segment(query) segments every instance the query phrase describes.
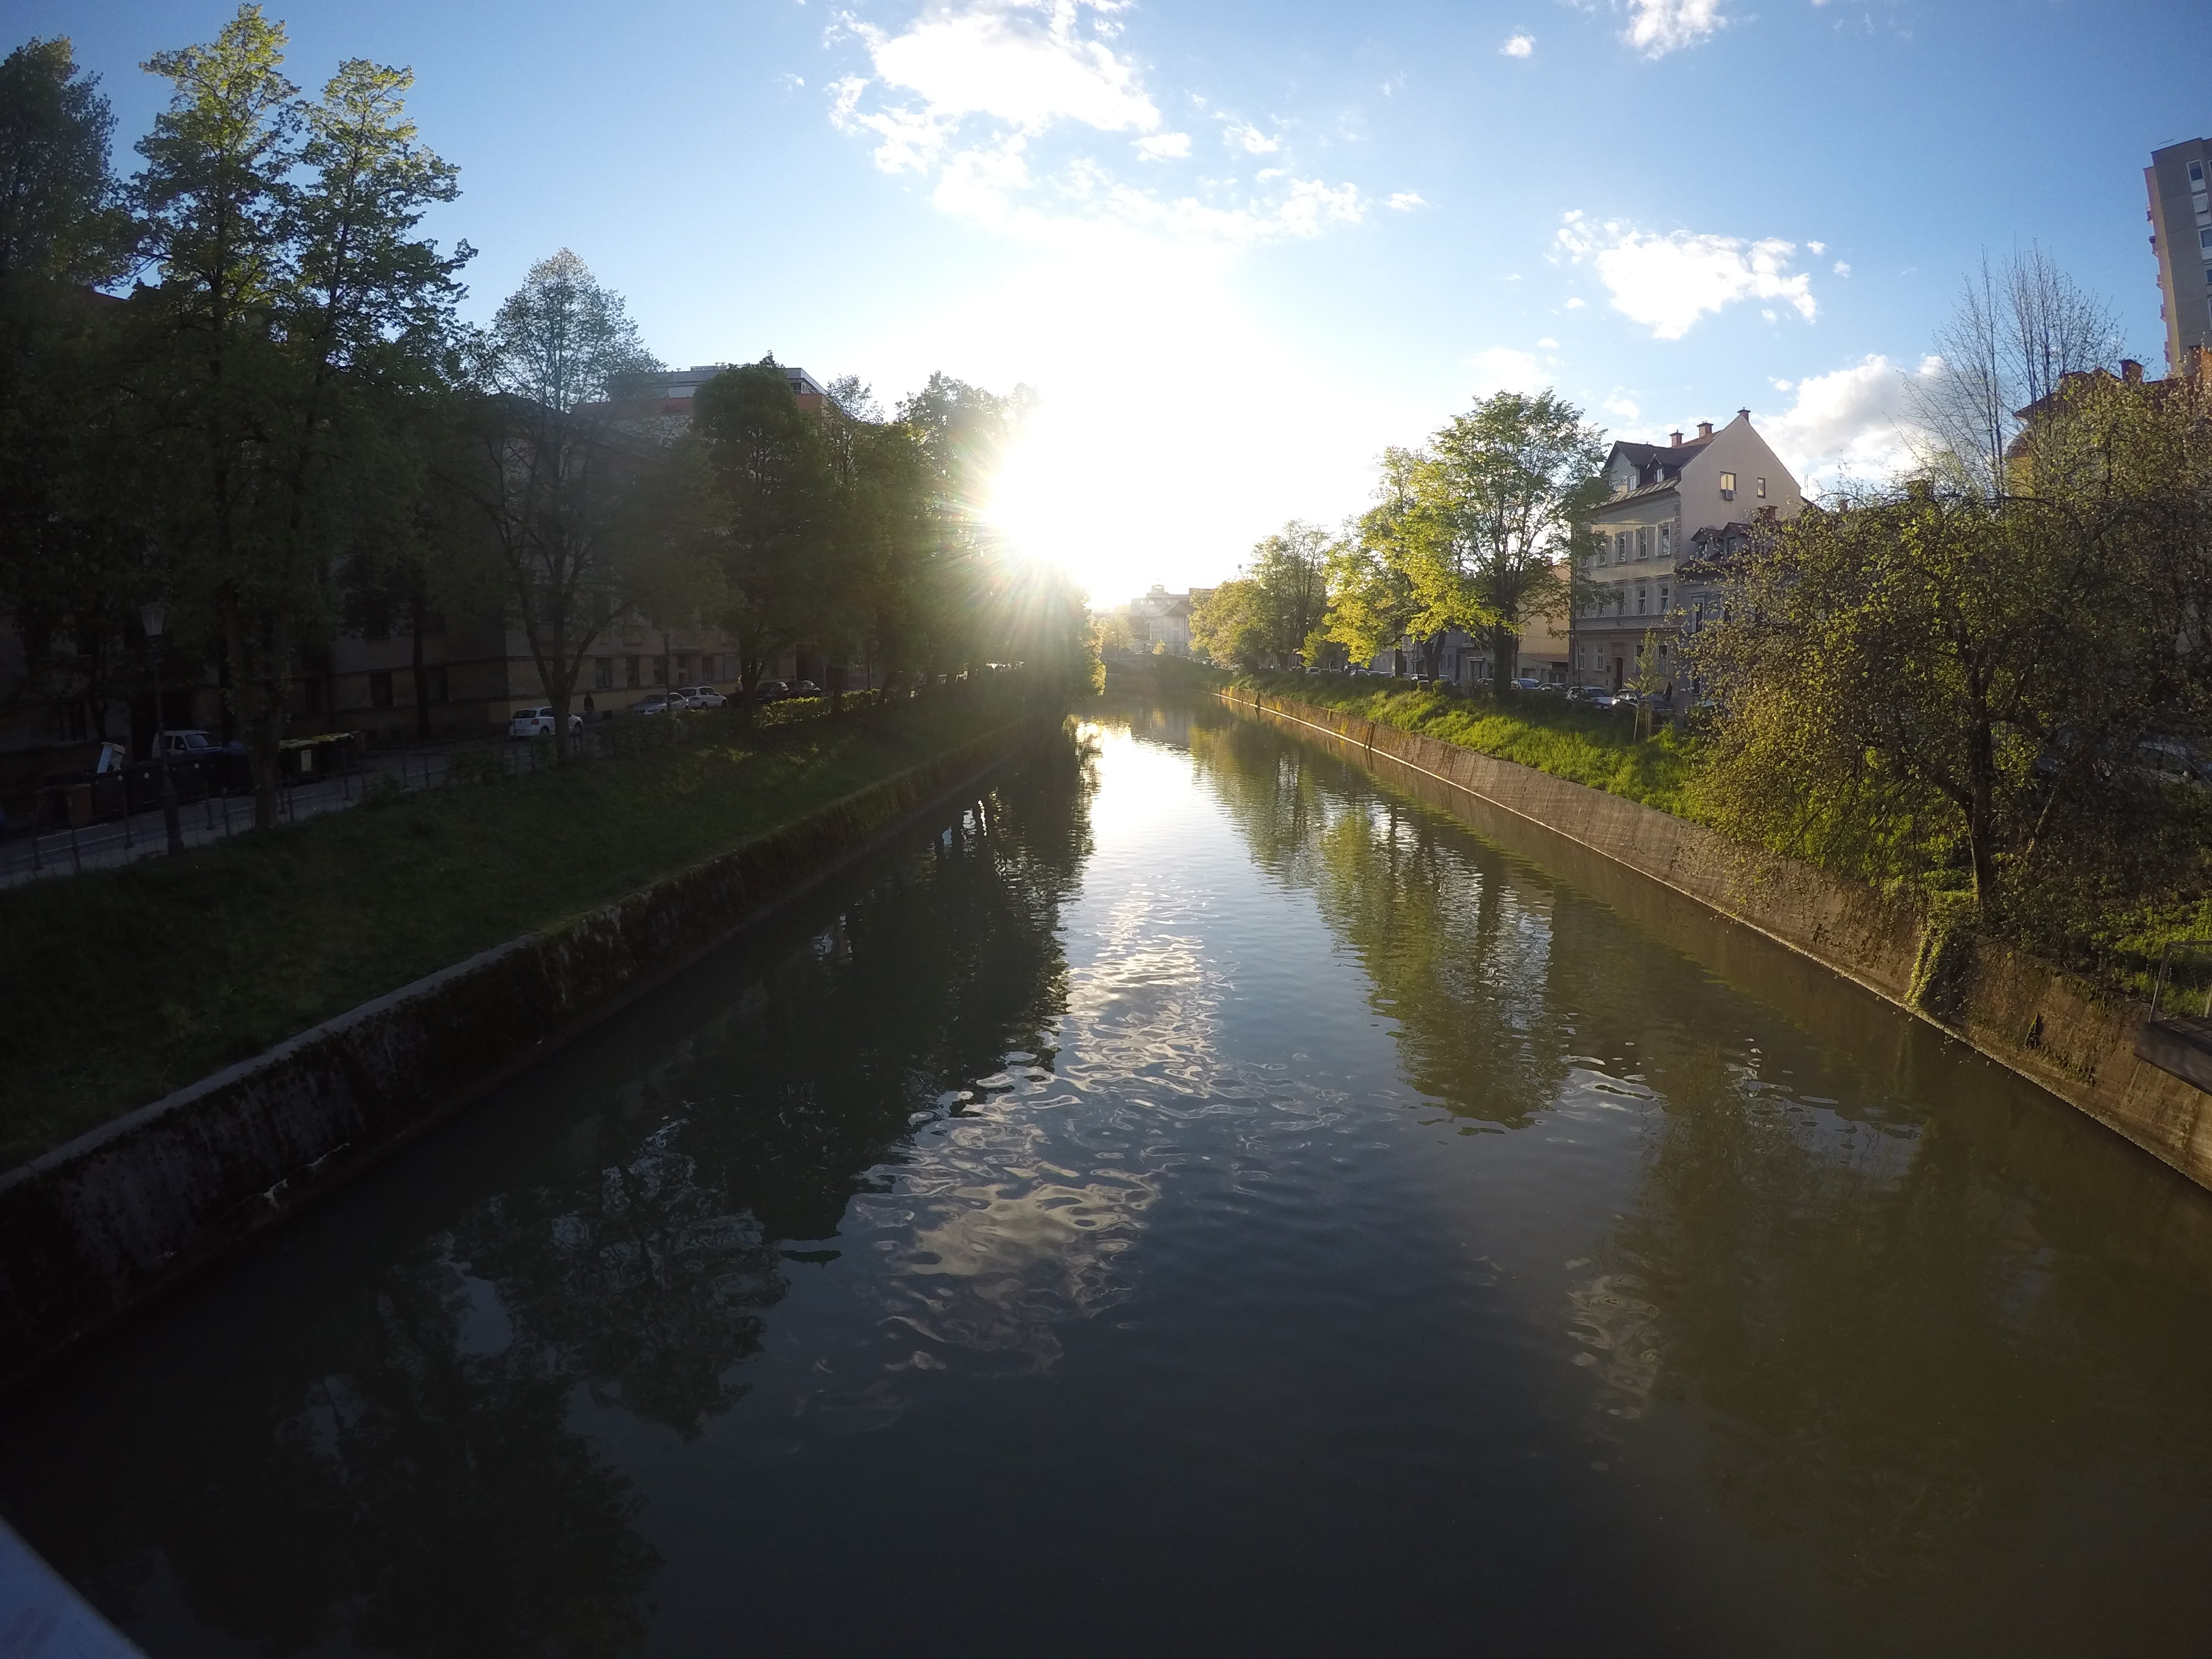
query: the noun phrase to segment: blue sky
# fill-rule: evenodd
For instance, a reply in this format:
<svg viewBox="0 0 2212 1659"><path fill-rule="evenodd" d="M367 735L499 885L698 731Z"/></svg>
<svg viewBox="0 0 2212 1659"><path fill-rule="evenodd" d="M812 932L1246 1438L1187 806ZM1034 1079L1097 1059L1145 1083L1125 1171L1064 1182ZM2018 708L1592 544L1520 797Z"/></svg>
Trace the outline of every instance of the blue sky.
<svg viewBox="0 0 2212 1659"><path fill-rule="evenodd" d="M938 368L1002 391L1026 381L1043 401L998 507L1024 542L1069 564L1100 600L1231 574L1255 540L1291 516L1333 522L1364 507L1382 446L1413 441L1487 390L1556 385L1616 435L1648 438L1743 407L1809 480L1880 472L1898 453L1897 401L1972 262L2033 240L2118 306L2138 356L2164 369L2142 175L2151 148L2212 131L2203 6L2057 0L1520 0L1492 4L909 0L478 3L271 0L292 33L292 77L312 88L348 55L412 65L425 139L462 167L463 198L434 226L477 246L469 310L483 316L536 258L569 246L628 298L652 348L674 364L776 356L822 375L857 373L889 404ZM117 106L121 164L163 94L136 65L152 51L212 36L233 8L195 0L11 0L9 36L68 33Z"/></svg>

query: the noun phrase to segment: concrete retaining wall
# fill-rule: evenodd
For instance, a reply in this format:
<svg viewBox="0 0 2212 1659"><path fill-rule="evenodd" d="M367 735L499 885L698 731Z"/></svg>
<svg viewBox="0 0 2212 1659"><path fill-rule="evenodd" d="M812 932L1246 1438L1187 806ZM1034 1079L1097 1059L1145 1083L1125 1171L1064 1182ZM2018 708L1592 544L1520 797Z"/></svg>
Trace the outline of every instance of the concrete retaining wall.
<svg viewBox="0 0 2212 1659"><path fill-rule="evenodd" d="M1928 928L1917 908L1793 860L1742 847L1711 830L1632 800L1344 712L1232 687L1220 695L1233 708L1322 741L1334 751L1389 775L1392 769L1436 782L1659 882L1817 962L1965 1042L2103 1123L2203 1186L2212 1188L2212 1096L2136 1056L2136 1041L2148 1012L2145 1004L2110 997L2029 956L1985 942L1971 946L1930 985L1922 951Z"/></svg>
<svg viewBox="0 0 2212 1659"><path fill-rule="evenodd" d="M863 854L1059 726L1034 718L1002 728L568 925L510 941L354 1010L0 1176L0 1382L12 1380L270 1227L729 938L739 927Z"/></svg>

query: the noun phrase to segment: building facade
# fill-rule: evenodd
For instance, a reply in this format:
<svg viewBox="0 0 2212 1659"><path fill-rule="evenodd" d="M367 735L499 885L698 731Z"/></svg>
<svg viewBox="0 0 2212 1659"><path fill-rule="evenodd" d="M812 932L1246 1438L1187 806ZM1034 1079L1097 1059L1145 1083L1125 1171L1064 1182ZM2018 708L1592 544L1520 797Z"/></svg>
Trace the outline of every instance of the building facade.
<svg viewBox="0 0 2212 1659"><path fill-rule="evenodd" d="M1656 653L1656 678L1672 702L1686 702L1693 691L1687 674L1679 670L1681 641L1717 604L1717 556L1741 542L1758 521L1788 520L1804 506L1800 485L1755 429L1747 408L1722 428L1703 422L1692 440L1675 431L1666 446L1616 441L1604 466L1613 496L1593 513L1587 527L1591 550L1583 554L1568 644L1570 683L1617 690L1639 677L1647 649Z"/></svg>
<svg viewBox="0 0 2212 1659"><path fill-rule="evenodd" d="M2212 198L2208 198L2208 182L2212 182L2212 140L2198 138L2156 150L2145 173L2152 246L2156 258L2169 375L2183 374L2197 349L2212 347Z"/></svg>

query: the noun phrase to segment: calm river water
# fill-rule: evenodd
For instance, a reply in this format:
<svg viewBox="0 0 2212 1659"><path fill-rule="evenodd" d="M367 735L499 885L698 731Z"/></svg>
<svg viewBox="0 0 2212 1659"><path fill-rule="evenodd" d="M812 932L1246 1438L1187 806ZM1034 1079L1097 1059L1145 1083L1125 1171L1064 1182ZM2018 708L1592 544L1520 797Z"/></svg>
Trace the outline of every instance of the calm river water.
<svg viewBox="0 0 2212 1659"><path fill-rule="evenodd" d="M1527 857L1298 743L1218 711L1129 710L1002 778L987 794L696 970L0 1412L0 1510L152 1655L2174 1654L2212 1652L2212 1199L2023 1084L1775 949L1553 849Z"/></svg>

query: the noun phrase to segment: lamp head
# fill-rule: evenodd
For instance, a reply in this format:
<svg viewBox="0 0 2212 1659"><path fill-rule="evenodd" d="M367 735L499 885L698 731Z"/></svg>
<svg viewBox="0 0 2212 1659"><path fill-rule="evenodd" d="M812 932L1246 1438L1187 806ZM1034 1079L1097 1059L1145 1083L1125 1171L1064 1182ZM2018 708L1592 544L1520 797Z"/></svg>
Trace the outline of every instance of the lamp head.
<svg viewBox="0 0 2212 1659"><path fill-rule="evenodd" d="M166 606L161 599L147 601L141 608L142 628L149 638L159 638L163 632Z"/></svg>

